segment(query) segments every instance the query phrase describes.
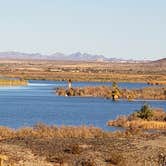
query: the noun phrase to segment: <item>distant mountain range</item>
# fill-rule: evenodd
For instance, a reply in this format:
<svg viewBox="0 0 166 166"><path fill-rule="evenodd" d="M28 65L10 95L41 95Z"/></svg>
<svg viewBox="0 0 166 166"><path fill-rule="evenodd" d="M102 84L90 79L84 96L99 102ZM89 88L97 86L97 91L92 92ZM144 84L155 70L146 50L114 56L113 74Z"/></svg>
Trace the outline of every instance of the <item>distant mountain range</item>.
<svg viewBox="0 0 166 166"><path fill-rule="evenodd" d="M82 53L78 52L68 55L61 53L58 52L53 54L47 55L42 54L38 53L24 53L12 51L10 52L0 52L0 59L15 59L38 60L52 60L75 61L96 61L100 62L104 61L117 62L138 62L140 61L132 60L127 60L115 58L108 58L102 55L94 55L86 53Z"/></svg>
<svg viewBox="0 0 166 166"><path fill-rule="evenodd" d="M58 52L50 55L46 55L38 53L34 53L30 54L31 53L12 52L0 52L0 58L7 59L29 59L46 60L63 60L80 61L106 61L119 60L115 58L107 58L102 55L94 55L85 53L81 53L79 52L68 55L63 54Z"/></svg>

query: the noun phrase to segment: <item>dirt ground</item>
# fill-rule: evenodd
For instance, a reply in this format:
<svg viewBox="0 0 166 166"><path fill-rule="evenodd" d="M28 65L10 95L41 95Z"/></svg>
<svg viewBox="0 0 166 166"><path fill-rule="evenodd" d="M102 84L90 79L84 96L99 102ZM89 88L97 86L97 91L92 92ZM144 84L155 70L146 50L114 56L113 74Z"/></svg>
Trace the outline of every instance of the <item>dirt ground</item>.
<svg viewBox="0 0 166 166"><path fill-rule="evenodd" d="M4 165L19 166L82 166L161 166L166 166L166 134L154 135L153 134L149 136L116 137L104 138L94 138L90 139L80 138L54 138L50 139L24 138L20 138L4 139L0 141L0 154L7 155L8 159Z"/></svg>

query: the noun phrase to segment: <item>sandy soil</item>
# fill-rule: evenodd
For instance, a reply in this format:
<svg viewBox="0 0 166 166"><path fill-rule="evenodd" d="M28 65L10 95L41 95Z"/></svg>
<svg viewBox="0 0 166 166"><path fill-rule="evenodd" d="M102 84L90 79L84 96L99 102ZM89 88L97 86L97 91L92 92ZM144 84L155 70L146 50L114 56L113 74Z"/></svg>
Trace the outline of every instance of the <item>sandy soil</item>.
<svg viewBox="0 0 166 166"><path fill-rule="evenodd" d="M161 135L139 136L128 137L124 137L118 138L119 137L105 138L82 139L74 138L62 138L64 139L56 138L46 140L33 138L16 138L1 140L0 145L0 153L4 155L8 156L8 161L5 163L17 166L53 166L57 165L72 166L116 166L141 166L145 165L149 166L152 165L157 166L160 164L164 166L166 165L166 135Z"/></svg>

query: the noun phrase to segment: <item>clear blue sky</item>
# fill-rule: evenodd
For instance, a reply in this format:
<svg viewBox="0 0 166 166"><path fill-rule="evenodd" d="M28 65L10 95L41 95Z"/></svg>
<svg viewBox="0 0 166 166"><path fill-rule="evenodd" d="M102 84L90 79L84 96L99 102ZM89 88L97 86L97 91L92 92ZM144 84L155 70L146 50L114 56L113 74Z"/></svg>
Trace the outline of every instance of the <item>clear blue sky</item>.
<svg viewBox="0 0 166 166"><path fill-rule="evenodd" d="M0 51L8 51L35 52L51 54L51 53L60 52L69 54L75 52L85 52L93 54L102 54L108 57L144 59L151 59L166 58L166 0L0 0Z"/></svg>

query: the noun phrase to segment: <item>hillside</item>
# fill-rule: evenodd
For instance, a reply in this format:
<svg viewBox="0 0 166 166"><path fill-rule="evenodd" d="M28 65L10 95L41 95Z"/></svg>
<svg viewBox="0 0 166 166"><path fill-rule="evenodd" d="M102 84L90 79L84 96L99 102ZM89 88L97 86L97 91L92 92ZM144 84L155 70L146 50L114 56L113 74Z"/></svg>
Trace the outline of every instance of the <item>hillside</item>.
<svg viewBox="0 0 166 166"><path fill-rule="evenodd" d="M152 61L152 63L157 65L166 66L166 58L164 58L154 61Z"/></svg>

